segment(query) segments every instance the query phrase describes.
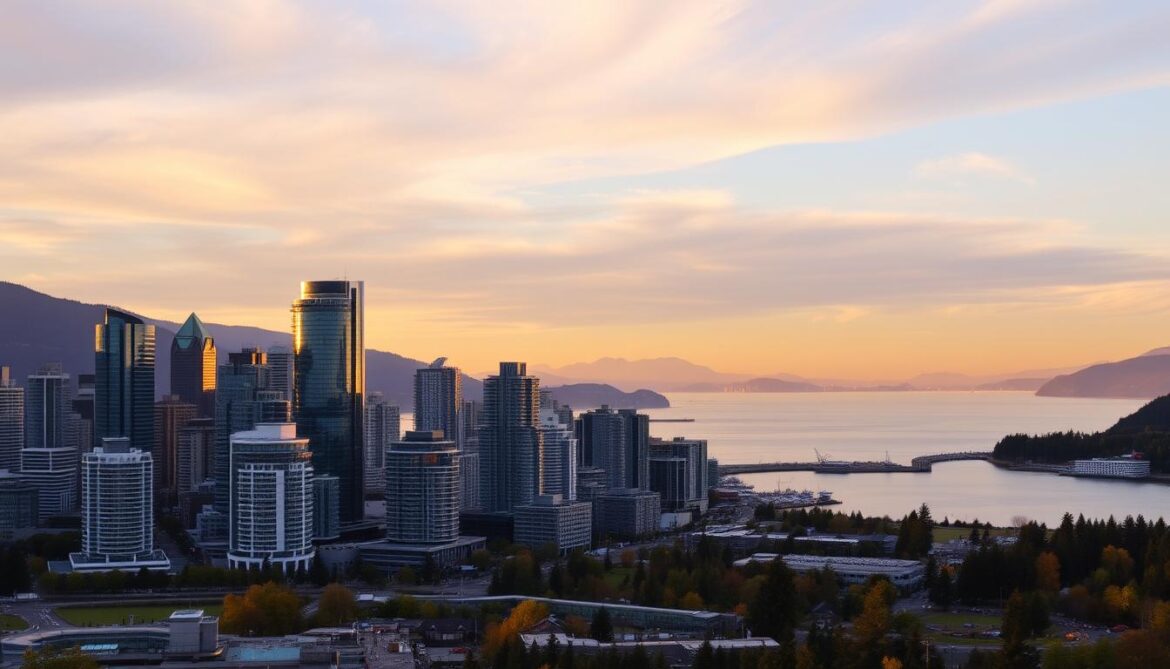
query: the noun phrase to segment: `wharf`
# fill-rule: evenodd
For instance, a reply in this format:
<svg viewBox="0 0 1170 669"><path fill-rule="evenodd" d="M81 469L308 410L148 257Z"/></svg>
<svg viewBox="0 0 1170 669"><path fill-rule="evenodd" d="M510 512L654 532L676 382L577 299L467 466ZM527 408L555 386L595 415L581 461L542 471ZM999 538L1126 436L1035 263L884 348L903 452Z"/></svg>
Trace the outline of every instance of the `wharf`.
<svg viewBox="0 0 1170 669"><path fill-rule="evenodd" d="M875 462L847 462L839 461L795 462L780 462L745 464L728 464L719 466L719 472L721 476L757 473L794 471L807 471L830 474L879 473L924 473L932 471L933 464L951 461L981 460L986 461L991 459L992 453L979 451L935 454L916 457L907 465L887 461Z"/></svg>

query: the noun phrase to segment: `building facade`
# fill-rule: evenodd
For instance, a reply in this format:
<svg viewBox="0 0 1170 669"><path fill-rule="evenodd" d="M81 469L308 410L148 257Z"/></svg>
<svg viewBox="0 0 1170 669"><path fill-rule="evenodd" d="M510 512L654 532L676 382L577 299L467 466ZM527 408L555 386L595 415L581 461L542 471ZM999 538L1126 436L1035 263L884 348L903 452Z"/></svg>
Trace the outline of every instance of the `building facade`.
<svg viewBox="0 0 1170 669"><path fill-rule="evenodd" d="M21 453L21 473L39 493L38 509L41 520L58 515L73 513L77 507L78 452L73 447L23 449Z"/></svg>
<svg viewBox="0 0 1170 669"><path fill-rule="evenodd" d="M707 441L678 437L671 440L652 439L650 443L650 489L661 494L663 511L690 511L695 514L707 512L708 504L709 475L707 463Z"/></svg>
<svg viewBox="0 0 1170 669"><path fill-rule="evenodd" d="M340 489L338 477L329 475L315 475L314 482L314 508L313 519L314 527L313 531L314 539L321 540L332 540L339 537L341 524L339 507Z"/></svg>
<svg viewBox="0 0 1170 669"><path fill-rule="evenodd" d="M465 444L462 416L463 403L462 386L462 375L459 368L445 366L446 358L439 358L428 367L416 370L414 378L414 429L421 431L441 430L445 434L444 438L455 443L458 451L463 451Z"/></svg>
<svg viewBox="0 0 1170 669"><path fill-rule="evenodd" d="M593 500L594 520L594 533L600 537L634 539L653 535L658 531L661 512L661 501L658 493L634 488L611 489Z"/></svg>
<svg viewBox="0 0 1170 669"><path fill-rule="evenodd" d="M64 372L59 364L55 363L44 366L35 373L28 376L25 392L25 448L79 448L77 427L72 405L73 395L70 375Z"/></svg>
<svg viewBox="0 0 1170 669"><path fill-rule="evenodd" d="M0 541L12 541L36 527L39 521L39 493L30 481L22 475L0 470Z"/></svg>
<svg viewBox="0 0 1170 669"><path fill-rule="evenodd" d="M215 431L214 420L210 418L197 418L190 421L179 431L177 451L177 490L179 495L195 492L214 475Z"/></svg>
<svg viewBox="0 0 1170 669"><path fill-rule="evenodd" d="M106 309L104 323L96 325L95 348L95 439L125 437L129 439L132 447L148 453L153 446L154 432L155 366L156 358L155 326L146 324L135 316L112 309Z"/></svg>
<svg viewBox="0 0 1170 669"><path fill-rule="evenodd" d="M599 409L579 414L576 427L582 466L602 468L607 472L607 485L611 488L630 488L649 489L649 417L632 410L612 410L604 405Z"/></svg>
<svg viewBox="0 0 1170 669"><path fill-rule="evenodd" d="M166 556L154 548L153 482L154 466L150 452L132 447L132 440L125 438L105 438L99 447L84 455L82 462L82 551L69 556L74 571L161 569L170 568Z"/></svg>
<svg viewBox="0 0 1170 669"><path fill-rule="evenodd" d="M516 506L529 504L542 489L542 436L539 429L539 379L527 375L526 364L521 362L501 362L498 375L488 377L484 382L484 398L479 428L480 478L481 509L490 512L511 512Z"/></svg>
<svg viewBox="0 0 1170 669"><path fill-rule="evenodd" d="M359 281L307 281L301 283L301 297L293 303L294 381L293 411L300 436L309 438L315 471L321 474L337 476L339 484L339 511L342 524L360 521L365 516L363 487L365 360L364 337L364 284Z"/></svg>
<svg viewBox="0 0 1170 669"><path fill-rule="evenodd" d="M11 377L10 367L0 367L0 468L13 472L19 471L21 467L21 451L25 446L25 389L16 385Z"/></svg>
<svg viewBox="0 0 1170 669"><path fill-rule="evenodd" d="M459 455L454 441L446 440L440 430L428 431L408 431L404 439L392 444L386 455L386 537L389 542L413 544L432 544L453 542L459 536Z"/></svg>
<svg viewBox="0 0 1170 669"><path fill-rule="evenodd" d="M228 363L219 367L217 371L217 382L215 424L214 478L217 483L215 491L215 510L224 515L228 514L229 492L226 483L229 478L228 466L231 434L251 430L257 424L259 416L258 393L267 388L269 380L266 352L256 348L245 348L238 352L228 353Z"/></svg>
<svg viewBox="0 0 1170 669"><path fill-rule="evenodd" d="M182 430L199 415L200 408L193 404L187 402L175 395L170 395L155 403L154 440L152 455L155 467L154 488L158 500L163 506L172 507L176 505L179 491L179 441Z"/></svg>
<svg viewBox="0 0 1170 669"><path fill-rule="evenodd" d="M293 366L294 357L291 349L286 346L273 346L268 349L269 382L268 389L279 392L285 400L292 401Z"/></svg>
<svg viewBox="0 0 1170 669"><path fill-rule="evenodd" d="M170 373L170 394L176 396L182 401L195 406L200 417L214 417L217 364L217 352L214 340L198 316L192 313L175 334L171 344Z"/></svg>
<svg viewBox="0 0 1170 669"><path fill-rule="evenodd" d="M313 485L314 471L307 438L298 438L295 423L259 424L254 430L237 433L231 436L229 469L231 486L228 561L230 567L245 569L269 564L290 573L300 568L309 569L313 559Z"/></svg>
<svg viewBox="0 0 1170 669"><path fill-rule="evenodd" d="M575 502L563 499L559 494L537 496L532 504L517 507L515 511L514 538L515 542L537 548L549 543L556 544L561 554L565 554L576 548L588 549L591 545L592 515L592 505L587 502Z"/></svg>
<svg viewBox="0 0 1170 669"><path fill-rule="evenodd" d="M542 458L543 462L543 495L560 495L564 501L576 501L577 489L578 444L571 422L567 423L562 422L564 416L554 408L542 406L540 413L540 426L543 442Z"/></svg>
<svg viewBox="0 0 1170 669"><path fill-rule="evenodd" d="M383 497L385 484L385 464L386 452L392 443L399 441L401 437L401 414L398 406L388 403L380 392L373 392L368 395L365 405L365 454L364 458L365 492L367 496Z"/></svg>

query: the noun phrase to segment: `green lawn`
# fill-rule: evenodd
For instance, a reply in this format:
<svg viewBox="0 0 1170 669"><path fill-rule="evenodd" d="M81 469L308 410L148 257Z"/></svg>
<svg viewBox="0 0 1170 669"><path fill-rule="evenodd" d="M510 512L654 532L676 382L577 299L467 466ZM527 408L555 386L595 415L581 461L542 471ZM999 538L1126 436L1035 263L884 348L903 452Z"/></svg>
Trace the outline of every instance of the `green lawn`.
<svg viewBox="0 0 1170 669"><path fill-rule="evenodd" d="M0 614L0 631L15 631L27 629L29 625L26 620L19 616L11 614Z"/></svg>
<svg viewBox="0 0 1170 669"><path fill-rule="evenodd" d="M604 575L604 580L615 589L620 589L623 582L628 575L632 583L634 573L634 569L616 566Z"/></svg>
<svg viewBox="0 0 1170 669"><path fill-rule="evenodd" d="M979 633L1000 629L1003 618L999 615L950 612L933 612L920 617L926 629L926 635L932 642L938 644L998 647L1001 643L999 639L982 637Z"/></svg>
<svg viewBox="0 0 1170 669"><path fill-rule="evenodd" d="M206 615L220 616L222 612L222 605L218 603L208 603L189 606L176 604L98 607L65 607L56 609L55 613L64 620L75 626L95 626L129 624L131 615L135 624L143 624L164 621L176 610L187 608L198 608L204 610Z"/></svg>

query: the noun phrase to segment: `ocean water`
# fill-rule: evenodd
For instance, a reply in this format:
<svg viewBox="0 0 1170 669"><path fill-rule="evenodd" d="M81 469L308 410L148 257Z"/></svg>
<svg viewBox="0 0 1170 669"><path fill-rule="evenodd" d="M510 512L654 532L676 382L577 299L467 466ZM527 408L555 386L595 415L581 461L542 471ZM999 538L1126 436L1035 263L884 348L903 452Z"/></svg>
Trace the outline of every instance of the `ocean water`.
<svg viewBox="0 0 1170 669"><path fill-rule="evenodd" d="M905 464L918 455L971 450L991 450L999 438L1007 434L1102 430L1143 405L1142 400L1046 398L1023 392L863 392L855 393L668 393L672 408L646 411L653 418L694 418L694 423L651 423L651 434L665 438L680 436L708 439L709 456L727 464L781 461L814 461L818 450L824 457L845 460L891 460ZM790 472L745 475L740 478L762 491L780 488L830 490L843 504L837 509L898 517L926 502L936 517L1008 524L1019 515L1055 526L1066 511L1091 517L1138 515L1170 518L1170 485L1072 478L1040 473L1011 472L977 461L937 464L930 474L825 474Z"/></svg>

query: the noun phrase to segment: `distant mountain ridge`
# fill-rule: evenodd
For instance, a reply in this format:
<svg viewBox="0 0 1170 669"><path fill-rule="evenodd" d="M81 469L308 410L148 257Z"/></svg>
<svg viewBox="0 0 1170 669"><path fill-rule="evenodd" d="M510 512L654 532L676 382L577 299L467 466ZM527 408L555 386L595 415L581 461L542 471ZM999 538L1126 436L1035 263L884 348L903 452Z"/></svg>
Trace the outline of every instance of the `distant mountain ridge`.
<svg viewBox="0 0 1170 669"><path fill-rule="evenodd" d="M1070 374L1055 377L1038 389L1037 395L1052 397L1084 397L1149 399L1170 393L1170 355L1158 354L1160 348L1137 357L1115 362L1094 365Z"/></svg>
<svg viewBox="0 0 1170 669"><path fill-rule="evenodd" d="M95 325L103 321L105 306L50 296L17 284L0 281L0 364L12 366L14 377L23 385L24 378L46 362L61 362L65 371L74 376L94 371L93 337ZM367 349L367 392L382 392L388 400L409 411L413 408L413 375L415 370L428 364L389 352ZM249 345L267 348L276 345L291 346L291 334L253 327L206 323L207 328L215 339L220 362L226 362L228 353ZM144 321L156 325L156 396L169 392L170 352L171 341L180 324L140 315ZM463 378L464 395L468 399L481 399L483 382L465 374Z"/></svg>
<svg viewBox="0 0 1170 669"><path fill-rule="evenodd" d="M615 409L640 409L670 408L670 401L664 396L651 390L642 389L627 393L607 384L584 383L559 386L551 386L547 388L558 403L571 406L576 412L597 408L605 405Z"/></svg>

